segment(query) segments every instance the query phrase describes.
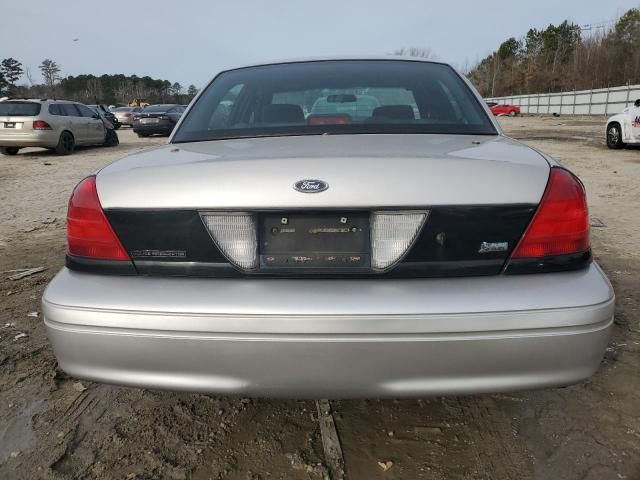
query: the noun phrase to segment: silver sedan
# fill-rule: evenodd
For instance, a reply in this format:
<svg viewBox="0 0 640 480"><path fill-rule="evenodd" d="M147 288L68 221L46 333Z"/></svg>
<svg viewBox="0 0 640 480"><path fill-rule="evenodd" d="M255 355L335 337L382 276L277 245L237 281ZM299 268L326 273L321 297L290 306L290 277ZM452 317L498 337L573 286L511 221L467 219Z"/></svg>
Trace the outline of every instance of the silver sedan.
<svg viewBox="0 0 640 480"><path fill-rule="evenodd" d="M134 116L142 111L142 107L117 107L111 110L120 124L125 125L133 126Z"/></svg>
<svg viewBox="0 0 640 480"><path fill-rule="evenodd" d="M218 74L191 105L165 146L128 156L81 181L69 202L67 264L46 289L43 299L44 318L60 367L75 377L125 385L222 394L291 397L402 397L489 392L568 385L585 379L596 371L606 348L613 320L614 293L604 273L592 259L585 189L579 179L553 159L504 136L480 97L463 77L445 63L386 58L303 61L247 67Z"/></svg>

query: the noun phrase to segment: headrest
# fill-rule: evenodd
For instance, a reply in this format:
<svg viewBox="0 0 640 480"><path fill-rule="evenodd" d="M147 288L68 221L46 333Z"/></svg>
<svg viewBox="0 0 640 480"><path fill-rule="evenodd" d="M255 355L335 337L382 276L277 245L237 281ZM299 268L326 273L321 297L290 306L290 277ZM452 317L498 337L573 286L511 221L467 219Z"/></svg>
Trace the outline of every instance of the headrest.
<svg viewBox="0 0 640 480"><path fill-rule="evenodd" d="M274 123L278 124L287 123L304 123L305 121L303 110L299 105L293 104L270 104L265 107L263 111L263 123Z"/></svg>
<svg viewBox="0 0 640 480"><path fill-rule="evenodd" d="M415 120L414 112L412 107L408 105L386 105L374 109L372 115L373 118L378 118L382 117L394 120Z"/></svg>

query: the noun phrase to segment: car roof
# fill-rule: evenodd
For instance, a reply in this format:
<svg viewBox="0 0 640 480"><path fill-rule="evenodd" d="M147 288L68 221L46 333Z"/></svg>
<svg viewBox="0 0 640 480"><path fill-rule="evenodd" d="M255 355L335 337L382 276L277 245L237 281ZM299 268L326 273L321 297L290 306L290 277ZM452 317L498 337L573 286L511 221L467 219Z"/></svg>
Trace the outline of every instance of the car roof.
<svg viewBox="0 0 640 480"><path fill-rule="evenodd" d="M146 111L151 108L152 108L157 111L160 111L161 109L165 110L169 110L182 105L176 104L153 104L151 105L146 106L141 110Z"/></svg>
<svg viewBox="0 0 640 480"><path fill-rule="evenodd" d="M43 103L47 102L52 103L72 103L76 104L81 102L62 99L37 98L10 98L4 101L10 102L13 101Z"/></svg>

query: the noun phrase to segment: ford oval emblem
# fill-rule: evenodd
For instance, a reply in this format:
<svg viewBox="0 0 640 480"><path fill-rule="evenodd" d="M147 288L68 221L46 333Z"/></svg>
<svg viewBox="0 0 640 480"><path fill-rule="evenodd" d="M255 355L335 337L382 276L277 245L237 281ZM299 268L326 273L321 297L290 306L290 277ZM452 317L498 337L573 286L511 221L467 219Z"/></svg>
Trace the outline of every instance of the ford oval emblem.
<svg viewBox="0 0 640 480"><path fill-rule="evenodd" d="M299 181L294 184L294 189L300 192L305 193L318 193L327 190L329 187L328 183L320 180L314 179L305 179Z"/></svg>

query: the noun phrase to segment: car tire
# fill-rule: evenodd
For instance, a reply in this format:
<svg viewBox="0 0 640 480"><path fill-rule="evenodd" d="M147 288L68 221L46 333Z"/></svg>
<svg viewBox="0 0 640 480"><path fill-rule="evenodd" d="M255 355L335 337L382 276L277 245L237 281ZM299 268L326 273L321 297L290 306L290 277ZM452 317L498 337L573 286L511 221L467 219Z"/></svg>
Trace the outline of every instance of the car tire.
<svg viewBox="0 0 640 480"><path fill-rule="evenodd" d="M517 116L517 112L515 110L511 110L509 113L510 118L511 117L513 117Z"/></svg>
<svg viewBox="0 0 640 480"><path fill-rule="evenodd" d="M55 148L56 155L71 155L75 148L75 141L73 135L67 131L63 131L60 136L58 144Z"/></svg>
<svg viewBox="0 0 640 480"><path fill-rule="evenodd" d="M140 138L148 137L150 135L147 133L137 132L137 136Z"/></svg>
<svg viewBox="0 0 640 480"><path fill-rule="evenodd" d="M104 146L109 147L113 147L119 145L119 139L117 134L115 130L109 129L106 132L105 137Z"/></svg>
<svg viewBox="0 0 640 480"><path fill-rule="evenodd" d="M611 149L620 149L625 147L625 144L622 140L622 133L620 125L616 123L613 123L607 126L606 137L607 146Z"/></svg>
<svg viewBox="0 0 640 480"><path fill-rule="evenodd" d="M19 152L20 148L18 147L2 147L0 148L0 152L4 155L11 156L15 155Z"/></svg>

